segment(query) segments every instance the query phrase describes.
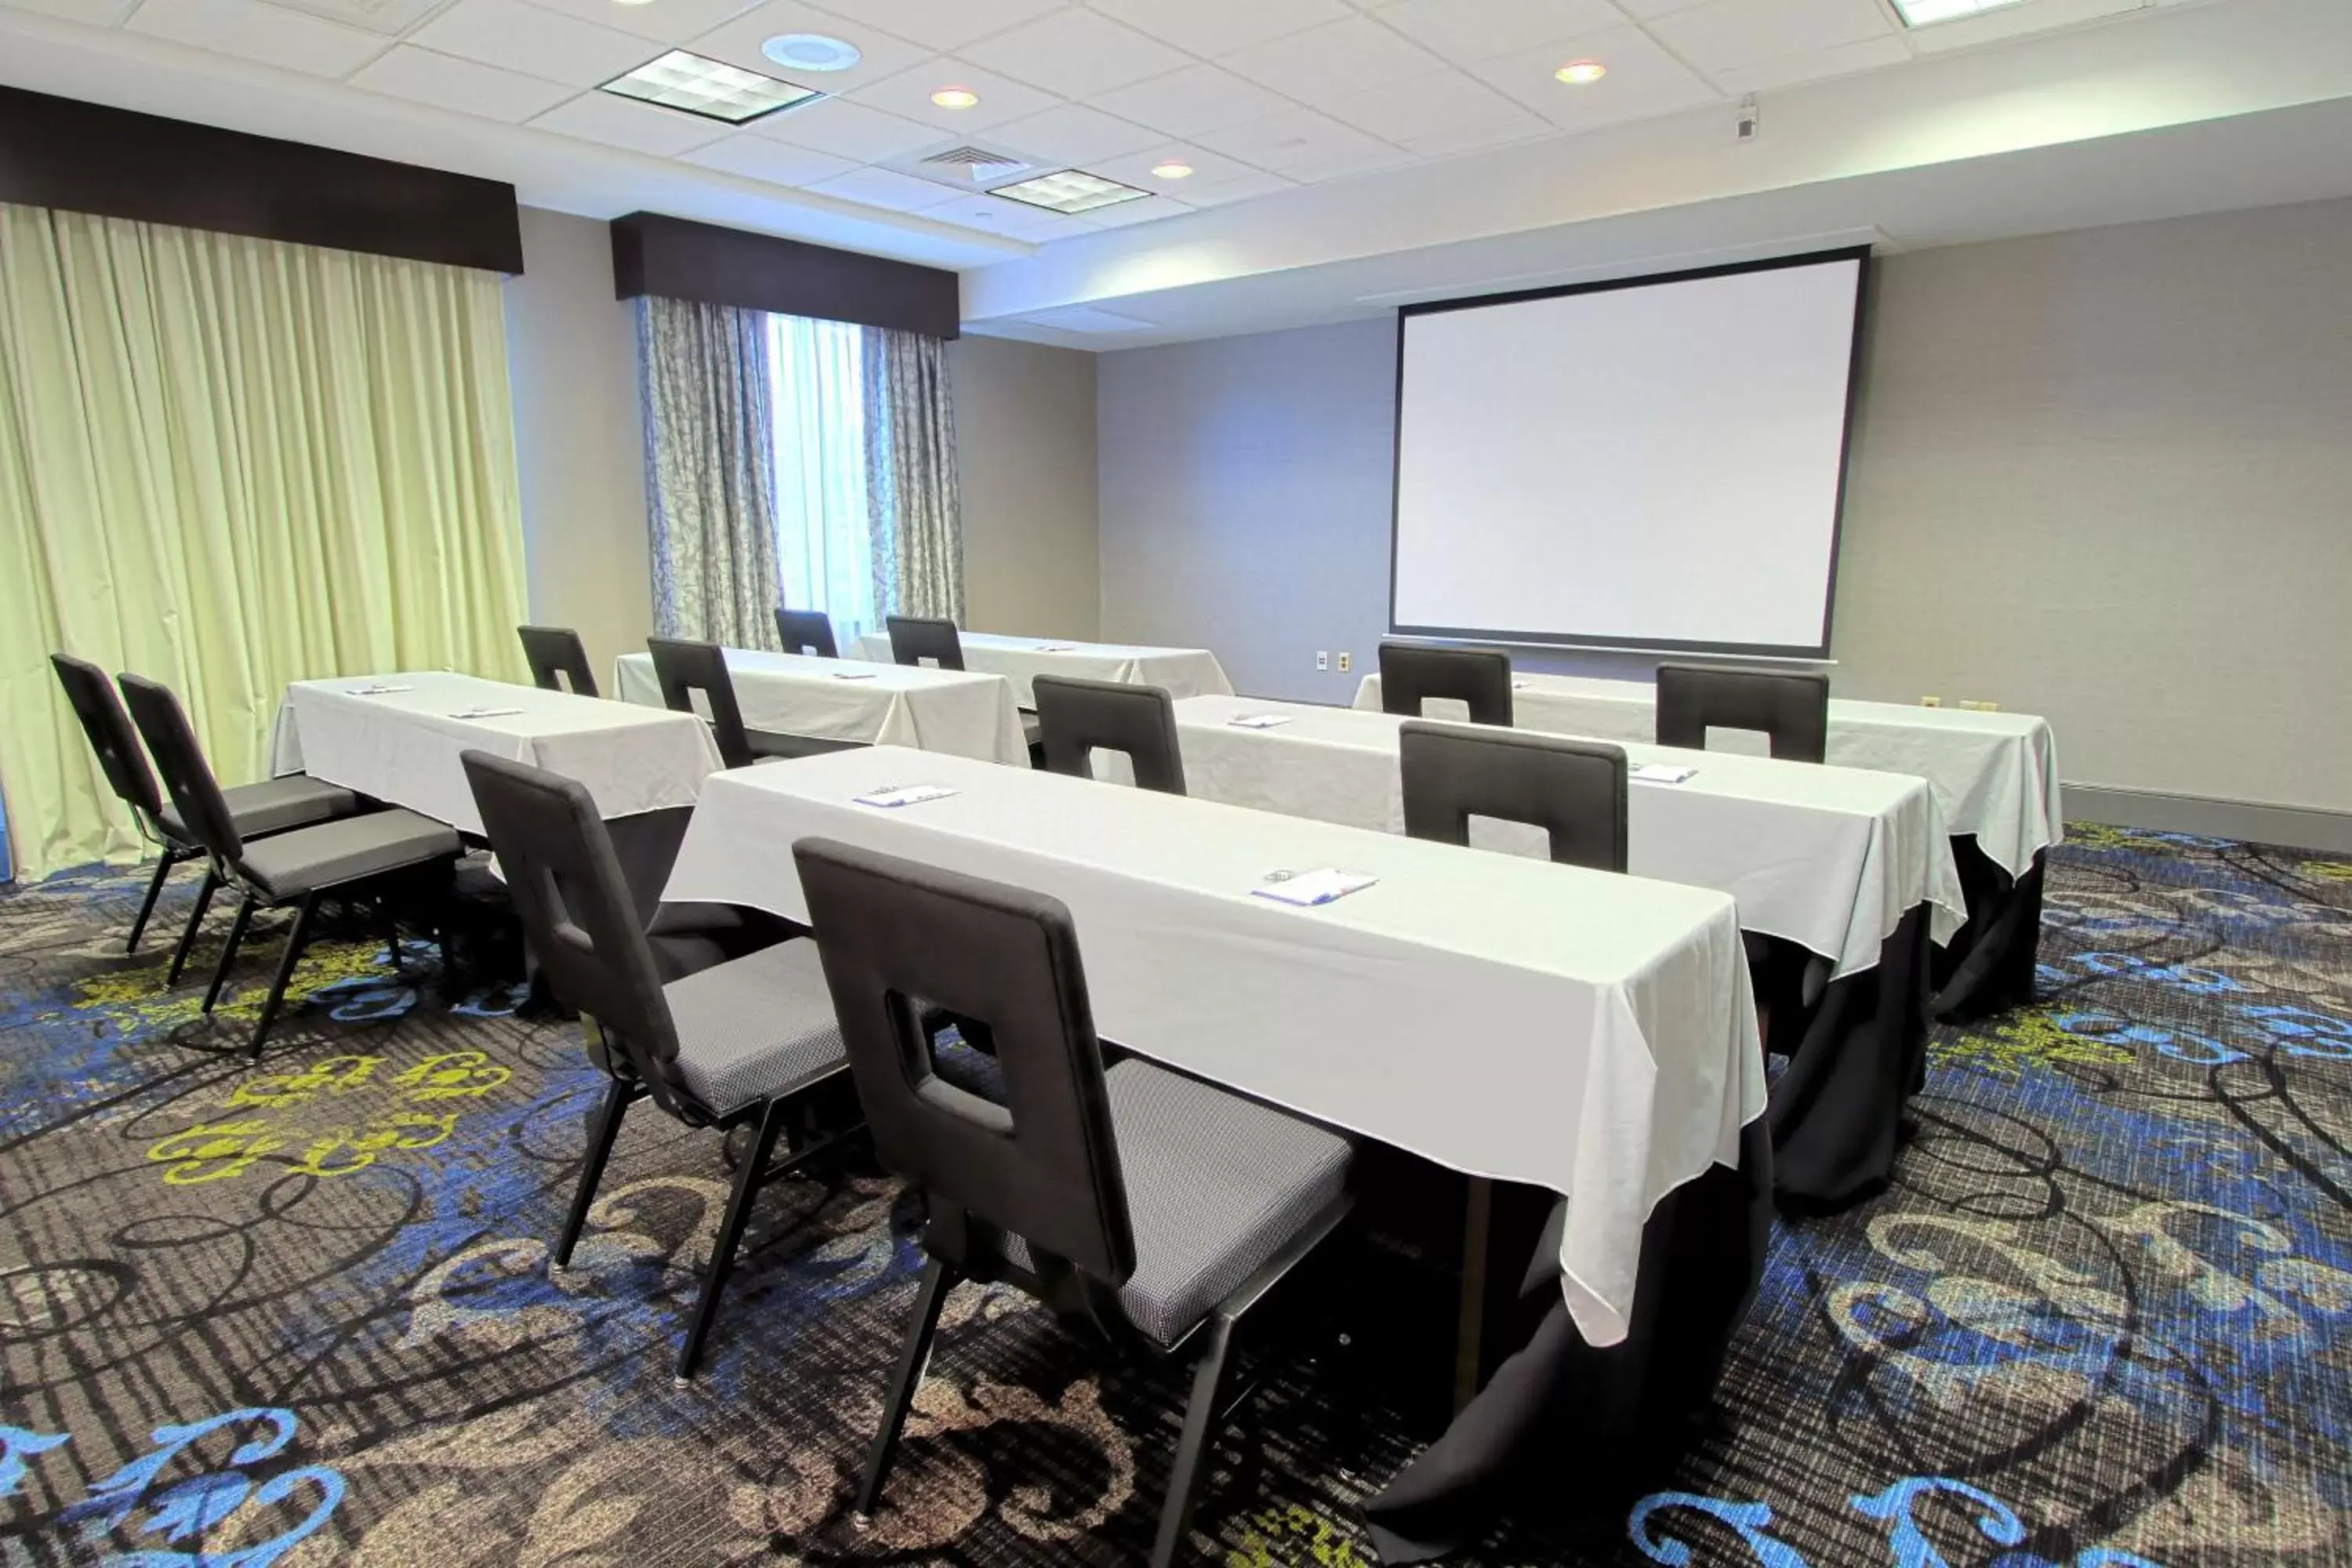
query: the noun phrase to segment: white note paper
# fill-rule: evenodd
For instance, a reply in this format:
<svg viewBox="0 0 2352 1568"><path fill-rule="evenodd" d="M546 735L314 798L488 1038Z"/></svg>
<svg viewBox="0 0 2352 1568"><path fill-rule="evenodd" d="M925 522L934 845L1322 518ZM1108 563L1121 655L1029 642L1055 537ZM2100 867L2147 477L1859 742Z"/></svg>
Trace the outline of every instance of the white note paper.
<svg viewBox="0 0 2352 1568"><path fill-rule="evenodd" d="M449 717L455 720L470 721L518 715L525 710L519 707L478 707L450 713Z"/></svg>
<svg viewBox="0 0 2352 1568"><path fill-rule="evenodd" d="M919 784L908 786L883 786L853 798L856 804L881 808L896 808L953 795L960 792L950 787L934 784Z"/></svg>
<svg viewBox="0 0 2352 1568"><path fill-rule="evenodd" d="M1694 776L1698 770L1695 767L1655 763L1650 763L1633 767L1628 775L1633 781L1669 784L1680 784Z"/></svg>
<svg viewBox="0 0 2352 1568"><path fill-rule="evenodd" d="M1234 716L1228 721L1230 726L1255 730L1265 730L1290 722L1290 717L1286 715L1267 714L1245 714Z"/></svg>
<svg viewBox="0 0 2352 1568"><path fill-rule="evenodd" d="M362 687L345 689L347 694L367 696L406 692L414 690L413 686L404 684L376 683Z"/></svg>
<svg viewBox="0 0 2352 1568"><path fill-rule="evenodd" d="M1254 895L1294 906L1311 907L1328 903L1375 884L1376 877L1332 868L1321 868L1264 883L1251 889Z"/></svg>
<svg viewBox="0 0 2352 1568"><path fill-rule="evenodd" d="M844 680L866 680L876 679L876 671L836 671L832 673L834 679Z"/></svg>

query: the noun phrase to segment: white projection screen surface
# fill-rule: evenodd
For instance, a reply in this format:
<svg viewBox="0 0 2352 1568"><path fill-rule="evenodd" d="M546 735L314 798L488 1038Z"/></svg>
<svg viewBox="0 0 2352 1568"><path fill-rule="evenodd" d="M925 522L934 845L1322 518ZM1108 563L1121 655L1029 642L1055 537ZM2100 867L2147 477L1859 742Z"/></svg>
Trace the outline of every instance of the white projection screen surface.
<svg viewBox="0 0 2352 1568"><path fill-rule="evenodd" d="M1400 633L1533 643L1826 657L1860 300L1868 252L1854 250L1531 295L1407 308L1402 314L1391 624Z"/></svg>

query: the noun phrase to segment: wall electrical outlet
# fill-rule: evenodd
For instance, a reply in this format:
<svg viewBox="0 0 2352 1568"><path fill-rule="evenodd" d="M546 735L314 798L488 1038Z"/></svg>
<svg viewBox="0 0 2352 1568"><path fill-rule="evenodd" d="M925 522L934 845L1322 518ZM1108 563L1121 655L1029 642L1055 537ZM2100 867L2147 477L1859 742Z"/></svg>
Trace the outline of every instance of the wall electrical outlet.
<svg viewBox="0 0 2352 1568"><path fill-rule="evenodd" d="M1315 668L1319 671L1324 671L1329 669L1329 655L1328 651L1318 651L1315 657Z"/></svg>
<svg viewBox="0 0 2352 1568"><path fill-rule="evenodd" d="M1338 654L1337 668L1339 672L1349 672L1351 668L1351 652L1342 651Z"/></svg>
<svg viewBox="0 0 2352 1568"><path fill-rule="evenodd" d="M1958 702L1958 707L1964 710L1985 712L1998 711L2000 706L1997 701L1963 700Z"/></svg>
<svg viewBox="0 0 2352 1568"><path fill-rule="evenodd" d="M1939 708L1943 705L1940 696L1933 695L1927 695L1920 699L1919 705L1925 708Z"/></svg>

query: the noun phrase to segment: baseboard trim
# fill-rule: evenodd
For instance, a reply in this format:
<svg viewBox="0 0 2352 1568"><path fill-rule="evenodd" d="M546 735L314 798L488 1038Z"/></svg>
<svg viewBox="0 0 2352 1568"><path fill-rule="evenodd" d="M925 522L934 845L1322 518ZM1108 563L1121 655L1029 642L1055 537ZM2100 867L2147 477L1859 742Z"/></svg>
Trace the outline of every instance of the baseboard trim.
<svg viewBox="0 0 2352 1568"><path fill-rule="evenodd" d="M2063 805L2068 818L2111 825L2183 833L2339 853L2352 853L2352 813L2069 783L2063 785Z"/></svg>

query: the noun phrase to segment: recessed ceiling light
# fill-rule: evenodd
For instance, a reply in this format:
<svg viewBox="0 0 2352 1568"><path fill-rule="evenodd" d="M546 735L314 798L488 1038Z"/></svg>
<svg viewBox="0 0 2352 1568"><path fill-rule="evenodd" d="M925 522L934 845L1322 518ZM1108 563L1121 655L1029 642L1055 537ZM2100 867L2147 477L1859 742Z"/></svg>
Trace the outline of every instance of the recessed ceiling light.
<svg viewBox="0 0 2352 1568"><path fill-rule="evenodd" d="M855 46L844 40L824 35L794 33L767 38L761 47L764 56L781 66L795 69L821 72L839 71L856 66L862 58L862 52ZM646 3L646 0L623 0L623 3Z"/></svg>
<svg viewBox="0 0 2352 1568"><path fill-rule="evenodd" d="M930 95L930 101L940 108L953 110L967 110L977 106L980 100L978 94L965 88L951 87L940 89Z"/></svg>
<svg viewBox="0 0 2352 1568"><path fill-rule="evenodd" d="M1555 71L1556 79L1571 85L1587 85L1599 80L1607 74L1607 67L1600 61L1587 58L1570 61Z"/></svg>
<svg viewBox="0 0 2352 1568"><path fill-rule="evenodd" d="M990 194L1059 213L1076 214L1146 196L1148 192L1075 170L1067 170L995 188Z"/></svg>
<svg viewBox="0 0 2352 1568"><path fill-rule="evenodd" d="M1919 26L1956 19L2001 8L2016 4L2019 0L1895 0L1895 9L1908 26Z"/></svg>
<svg viewBox="0 0 2352 1568"><path fill-rule="evenodd" d="M683 50L675 49L602 86L602 90L728 123L739 125L822 95L814 90Z"/></svg>
<svg viewBox="0 0 2352 1568"><path fill-rule="evenodd" d="M652 0L614 0L616 4L632 6L641 5L652 3Z"/></svg>
<svg viewBox="0 0 2352 1568"><path fill-rule="evenodd" d="M1156 177L1167 180L1180 180L1192 176L1194 170L1191 164L1176 160L1171 160L1155 164L1150 172Z"/></svg>

